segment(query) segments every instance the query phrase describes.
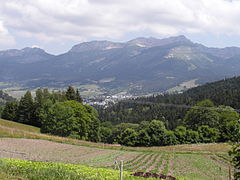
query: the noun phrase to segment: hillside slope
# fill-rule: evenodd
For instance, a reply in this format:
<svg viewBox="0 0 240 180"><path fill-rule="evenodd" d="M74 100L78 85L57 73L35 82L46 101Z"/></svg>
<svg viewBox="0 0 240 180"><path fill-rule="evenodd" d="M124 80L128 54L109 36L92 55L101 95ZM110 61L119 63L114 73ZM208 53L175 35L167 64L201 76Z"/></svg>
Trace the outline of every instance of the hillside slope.
<svg viewBox="0 0 240 180"><path fill-rule="evenodd" d="M190 87L231 76L239 75L240 63L240 48L235 47L221 48L209 48L202 45L192 42L184 36L179 36L162 39L150 38L138 38L122 43L106 41L98 41L86 42L75 45L72 49L63 54L55 56L48 54L41 49L33 48L27 48L20 50L0 51L0 82L12 84L8 86L18 86L30 88L43 87L65 87L72 83L77 86L84 85L96 85L101 94L107 93L112 94L122 92L134 94L146 94L150 93L163 92L178 86L183 83L194 82Z"/></svg>
<svg viewBox="0 0 240 180"><path fill-rule="evenodd" d="M141 148L130 148L104 144L91 143L83 141L46 135L38 133L38 129L33 127L3 120L0 120L0 166L0 177L8 176L9 170L3 171L4 166L3 161L7 161L11 164L9 160L2 160L1 158L15 158L36 161L58 162L85 165L96 167L102 167L110 169L114 168L114 160L124 160L124 171L134 172L135 171L154 172L166 174L171 174L172 176L183 177L192 180L210 180L214 179L224 180L227 178L228 170L228 165L225 159L227 156L226 152L230 149L227 144L200 144L163 147ZM23 168L27 162L19 161L19 163L23 162ZM17 137L19 138L6 138L6 136ZM11 162L17 162L12 159ZM18 174L14 174L16 177ZM22 175L27 175L23 173Z"/></svg>
<svg viewBox="0 0 240 180"><path fill-rule="evenodd" d="M140 147L136 148L120 146L120 145L109 144L97 143L80 140L55 136L40 133L40 129L36 127L23 124L6 120L0 119L0 138L19 138L38 139L51 141L61 143L76 145L83 146L91 148L110 149L114 150L139 151L165 151L167 152L170 151L200 152L219 152L221 153L226 152L230 150L230 146L227 144L212 144L188 145L171 146L157 147Z"/></svg>
<svg viewBox="0 0 240 180"><path fill-rule="evenodd" d="M142 121L150 121L154 119L161 119L164 117L168 124L170 129L175 128L182 119L189 108L196 103L205 99L209 99L213 101L217 105L224 105L233 107L239 111L240 107L240 77L236 77L206 84L198 87L193 88L180 94L169 94L138 98L125 100L118 103L105 109L99 109L100 117L102 121L110 121L116 124L124 122L133 123L138 123Z"/></svg>

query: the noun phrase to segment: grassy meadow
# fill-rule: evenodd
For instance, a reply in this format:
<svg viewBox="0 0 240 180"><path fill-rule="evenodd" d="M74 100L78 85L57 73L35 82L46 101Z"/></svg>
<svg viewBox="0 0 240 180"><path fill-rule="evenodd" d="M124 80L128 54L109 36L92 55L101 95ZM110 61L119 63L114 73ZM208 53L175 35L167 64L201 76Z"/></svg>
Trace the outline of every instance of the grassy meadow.
<svg viewBox="0 0 240 180"><path fill-rule="evenodd" d="M205 144L183 145L160 147L140 147L136 148L132 147L125 147L117 145L113 145L98 143L94 143L73 139L41 134L39 128L4 120L0 120L0 142L1 146L0 153L1 162L0 175L0 179L37 179L33 177L40 179L76 179L82 176L81 179L104 179L105 175L101 176L95 173L102 172L104 168L106 174L113 172L115 160L124 160L124 171L128 174L125 179L132 178L129 174L136 171L153 172L180 177L190 180L226 180L228 177L228 170L229 166L227 160L228 159L227 152L231 147L226 144ZM86 176L81 173L77 176L74 171L82 166L86 167ZM31 169L29 164L38 162L40 168ZM93 171L92 175L87 174ZM15 158L13 159L4 159L6 158ZM20 163L21 166L15 165ZM23 161L16 159L23 159ZM102 168L100 170L95 168ZM70 169L74 166L73 170Z"/></svg>

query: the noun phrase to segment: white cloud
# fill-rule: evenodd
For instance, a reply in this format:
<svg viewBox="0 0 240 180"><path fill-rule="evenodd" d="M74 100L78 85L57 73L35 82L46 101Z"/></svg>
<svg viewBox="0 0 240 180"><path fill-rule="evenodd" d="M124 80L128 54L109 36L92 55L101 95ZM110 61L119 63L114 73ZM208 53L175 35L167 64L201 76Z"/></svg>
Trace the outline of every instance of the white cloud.
<svg viewBox="0 0 240 180"><path fill-rule="evenodd" d="M65 40L70 40L81 41L96 38L106 38L117 39L122 37L127 33L138 33L143 31L160 35L174 35L186 33L212 33L222 35L231 34L240 35L240 1L236 0L229 1L229 0L154 0L87 0L26 0L22 1L16 0L9 0L0 2L1 19L4 23L5 27L0 22L0 37L10 37L6 27L18 36L25 37L30 37L40 41L47 42L52 41L61 42Z"/></svg>
<svg viewBox="0 0 240 180"><path fill-rule="evenodd" d="M9 33L5 26L4 27L3 22L0 21L0 47L8 47L15 44L15 40L14 39Z"/></svg>

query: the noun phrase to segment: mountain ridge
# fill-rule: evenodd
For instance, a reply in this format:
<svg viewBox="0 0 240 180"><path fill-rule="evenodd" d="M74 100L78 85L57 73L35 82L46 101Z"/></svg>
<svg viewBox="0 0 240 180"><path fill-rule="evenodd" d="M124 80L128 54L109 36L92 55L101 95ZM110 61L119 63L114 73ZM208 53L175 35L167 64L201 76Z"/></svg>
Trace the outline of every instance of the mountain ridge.
<svg viewBox="0 0 240 180"><path fill-rule="evenodd" d="M196 84L201 84L221 79L225 77L231 77L239 74L240 64L240 48L236 47L216 48L209 48L203 45L193 42L184 36L177 36L161 39L150 37L149 38L139 37L126 42L98 41L93 41L77 44L65 53L58 55L52 55L39 48L25 48L21 50L16 50L0 51L0 65L2 68L0 71L0 82L13 82L27 88L48 87L65 87L70 84L75 86L90 85L95 85L98 87L94 91L110 94L121 93L139 94L160 93L179 86L181 84L185 84L189 82L196 82ZM181 91L188 88L183 88ZM186 87L192 87L187 85Z"/></svg>

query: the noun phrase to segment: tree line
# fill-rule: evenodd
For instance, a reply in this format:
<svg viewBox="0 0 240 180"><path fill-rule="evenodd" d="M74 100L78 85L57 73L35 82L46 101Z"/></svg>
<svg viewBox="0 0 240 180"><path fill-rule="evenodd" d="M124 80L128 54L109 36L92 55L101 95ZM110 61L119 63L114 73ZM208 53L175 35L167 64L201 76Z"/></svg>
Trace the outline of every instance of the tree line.
<svg viewBox="0 0 240 180"><path fill-rule="evenodd" d="M1 117L5 119L21 123L35 126L40 127L41 132L56 135L92 141L99 142L99 120L97 115L97 111L89 105L84 105L82 98L79 93L80 92L72 87L70 85L66 91L51 92L47 89L37 89L35 93L34 99L30 91L28 91L21 97L20 101L15 101L7 102L3 110L2 109Z"/></svg>
<svg viewBox="0 0 240 180"><path fill-rule="evenodd" d="M106 121L110 121L114 124L127 123L136 123L138 124L142 121L150 121L154 119L160 119L165 122L167 129L172 130L178 126L183 125L182 123L185 115L190 108L197 103L206 99L210 100L217 106L221 105L230 106L235 109L240 109L240 77L236 77L206 84L189 90L180 94L171 94L155 95L147 97L140 97L132 99L123 100L116 104L111 105L107 108L98 107L99 117L102 122Z"/></svg>
<svg viewBox="0 0 240 180"><path fill-rule="evenodd" d="M239 141L240 137L240 119L239 113L229 106L215 106L211 100L205 100L198 103L194 106L189 109L185 115L181 126L177 126L175 129L171 130L167 129L164 117L158 120L144 121L138 124L128 123L121 123L117 125L113 125L109 122L102 123L100 129L101 141L108 143L119 143L123 145L130 146L159 146L181 144L203 143L222 142L232 141L234 142Z"/></svg>
<svg viewBox="0 0 240 180"><path fill-rule="evenodd" d="M35 93L34 99L29 91L18 101L6 103L2 113L2 118L39 127L41 128L41 132L97 142L112 143L117 143L128 146L152 146L182 144L239 141L240 137L240 129L239 114L234 108L238 107L238 101L231 107L228 102L234 102L239 99L240 81L239 77L227 80L211 83L201 87L195 88L184 93L171 95L169 94L122 101L106 109L98 109L99 111L88 105L82 103L82 99L78 91L70 86L66 91L50 92L46 89L38 89ZM98 111L101 115L99 121ZM223 97L224 93L228 98ZM222 101L222 99L227 99L227 101ZM219 102L224 102L222 106ZM206 96L211 98L204 99Z"/></svg>

